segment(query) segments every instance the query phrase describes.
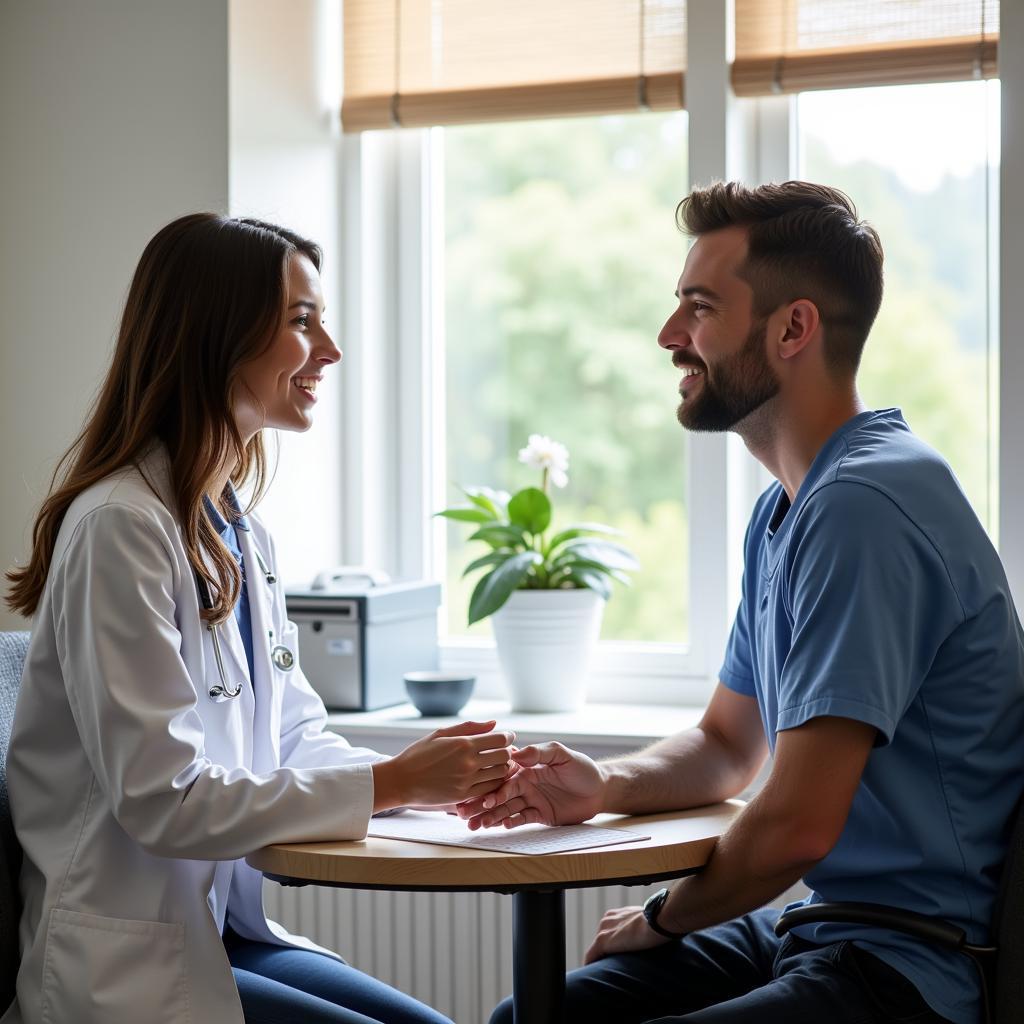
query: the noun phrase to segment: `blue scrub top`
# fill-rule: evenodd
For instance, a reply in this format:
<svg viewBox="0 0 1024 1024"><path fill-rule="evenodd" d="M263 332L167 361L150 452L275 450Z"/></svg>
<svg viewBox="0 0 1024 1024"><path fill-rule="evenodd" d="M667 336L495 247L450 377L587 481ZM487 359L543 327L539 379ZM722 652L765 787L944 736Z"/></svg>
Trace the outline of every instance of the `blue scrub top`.
<svg viewBox="0 0 1024 1024"><path fill-rule="evenodd" d="M777 731L796 727L818 716L838 716L869 723L879 732L837 846L804 878L812 892L807 902L850 900L888 904L943 918L966 928L969 942L987 942L1010 817L1024 785L1024 640L1000 560L947 463L911 432L898 409L861 413L842 426L818 453L792 505L779 483L760 496L746 534L743 591L720 676L724 685L758 700L768 742L774 751ZM802 938L822 945L850 938L908 977L935 1011L959 1024L980 1020L976 971L968 959L881 929L823 923L794 929Z"/></svg>
<svg viewBox="0 0 1024 1024"><path fill-rule="evenodd" d="M232 522L226 521L208 496L204 496L204 507L212 524L234 557L240 568L242 575L242 584L239 597L234 610L248 664L250 683L254 678L254 664L252 631L248 591L248 581L242 553L238 543L236 529L251 530L246 517L241 513L235 492L229 484L225 492L225 497L232 515Z"/></svg>

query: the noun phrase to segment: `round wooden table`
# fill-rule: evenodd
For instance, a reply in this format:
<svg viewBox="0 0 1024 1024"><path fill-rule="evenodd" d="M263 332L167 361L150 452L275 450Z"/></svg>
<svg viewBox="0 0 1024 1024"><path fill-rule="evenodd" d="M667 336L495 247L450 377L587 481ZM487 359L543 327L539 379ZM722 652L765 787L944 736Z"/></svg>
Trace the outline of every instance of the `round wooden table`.
<svg viewBox="0 0 1024 1024"><path fill-rule="evenodd" d="M703 868L716 842L743 806L738 800L706 807L644 816L598 815L591 823L628 829L652 837L635 843L544 855L512 854L373 837L360 841L284 844L267 847L247 856L248 863L271 879L287 885L318 884L345 888L411 891L489 891L514 895L513 992L515 1024L554 1024L562 1020L565 967L564 893L566 889L614 884L631 885L681 877Z"/></svg>

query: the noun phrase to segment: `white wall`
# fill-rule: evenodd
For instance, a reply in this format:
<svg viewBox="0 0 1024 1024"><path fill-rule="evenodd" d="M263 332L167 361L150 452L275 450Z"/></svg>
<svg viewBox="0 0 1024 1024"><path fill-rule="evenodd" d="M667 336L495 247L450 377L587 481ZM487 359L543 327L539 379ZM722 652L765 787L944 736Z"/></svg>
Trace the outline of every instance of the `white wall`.
<svg viewBox="0 0 1024 1024"><path fill-rule="evenodd" d="M324 250L323 284L328 328L343 351L349 349L349 339L342 336L342 300L339 287L341 270L340 191L341 1L333 0L230 0L230 213L237 216L254 216L284 225L318 242ZM340 441L342 377L349 365L344 358L340 365L328 368L318 391L318 406L313 428L303 435L279 433L280 455L277 475L259 510L276 537L278 570L285 582L308 585L317 570L341 561L341 464ZM302 523L302 529L284 529L284 524Z"/></svg>
<svg viewBox="0 0 1024 1024"><path fill-rule="evenodd" d="M182 213L199 209L228 210L228 1L220 0L96 0L88 3L53 0L4 0L0 7L0 422L0 567L24 561L28 552L31 524L57 459L77 434L109 358L123 299L142 248L158 227ZM21 621L0 610L0 628L17 628Z"/></svg>

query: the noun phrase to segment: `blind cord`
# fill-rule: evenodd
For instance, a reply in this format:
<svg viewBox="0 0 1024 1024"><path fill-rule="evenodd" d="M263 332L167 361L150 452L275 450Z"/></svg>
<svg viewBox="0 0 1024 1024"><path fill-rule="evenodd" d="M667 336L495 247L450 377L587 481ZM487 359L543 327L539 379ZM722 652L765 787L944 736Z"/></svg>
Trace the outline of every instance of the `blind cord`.
<svg viewBox="0 0 1024 1024"><path fill-rule="evenodd" d="M639 0L639 18L638 60L637 99L638 105L641 110L650 110L647 92L647 77L645 71L645 24L646 0Z"/></svg>
<svg viewBox="0 0 1024 1024"><path fill-rule="evenodd" d="M394 20L394 86L390 106L390 128L401 128L399 113L401 53L401 10L402 0L395 0L394 9L395 13Z"/></svg>

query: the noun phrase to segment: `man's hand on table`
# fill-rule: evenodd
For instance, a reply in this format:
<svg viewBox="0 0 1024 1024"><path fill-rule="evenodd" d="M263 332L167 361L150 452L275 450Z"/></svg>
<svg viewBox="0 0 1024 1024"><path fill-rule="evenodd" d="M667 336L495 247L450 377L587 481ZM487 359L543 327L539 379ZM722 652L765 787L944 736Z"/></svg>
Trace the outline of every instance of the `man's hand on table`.
<svg viewBox="0 0 1024 1024"><path fill-rule="evenodd" d="M557 742L550 742L512 750L511 759L518 769L490 794L465 801L459 805L459 814L466 820L470 830L499 825L510 828L529 823L555 824L573 824L585 821L601 811L606 779L601 768L592 759Z"/></svg>

